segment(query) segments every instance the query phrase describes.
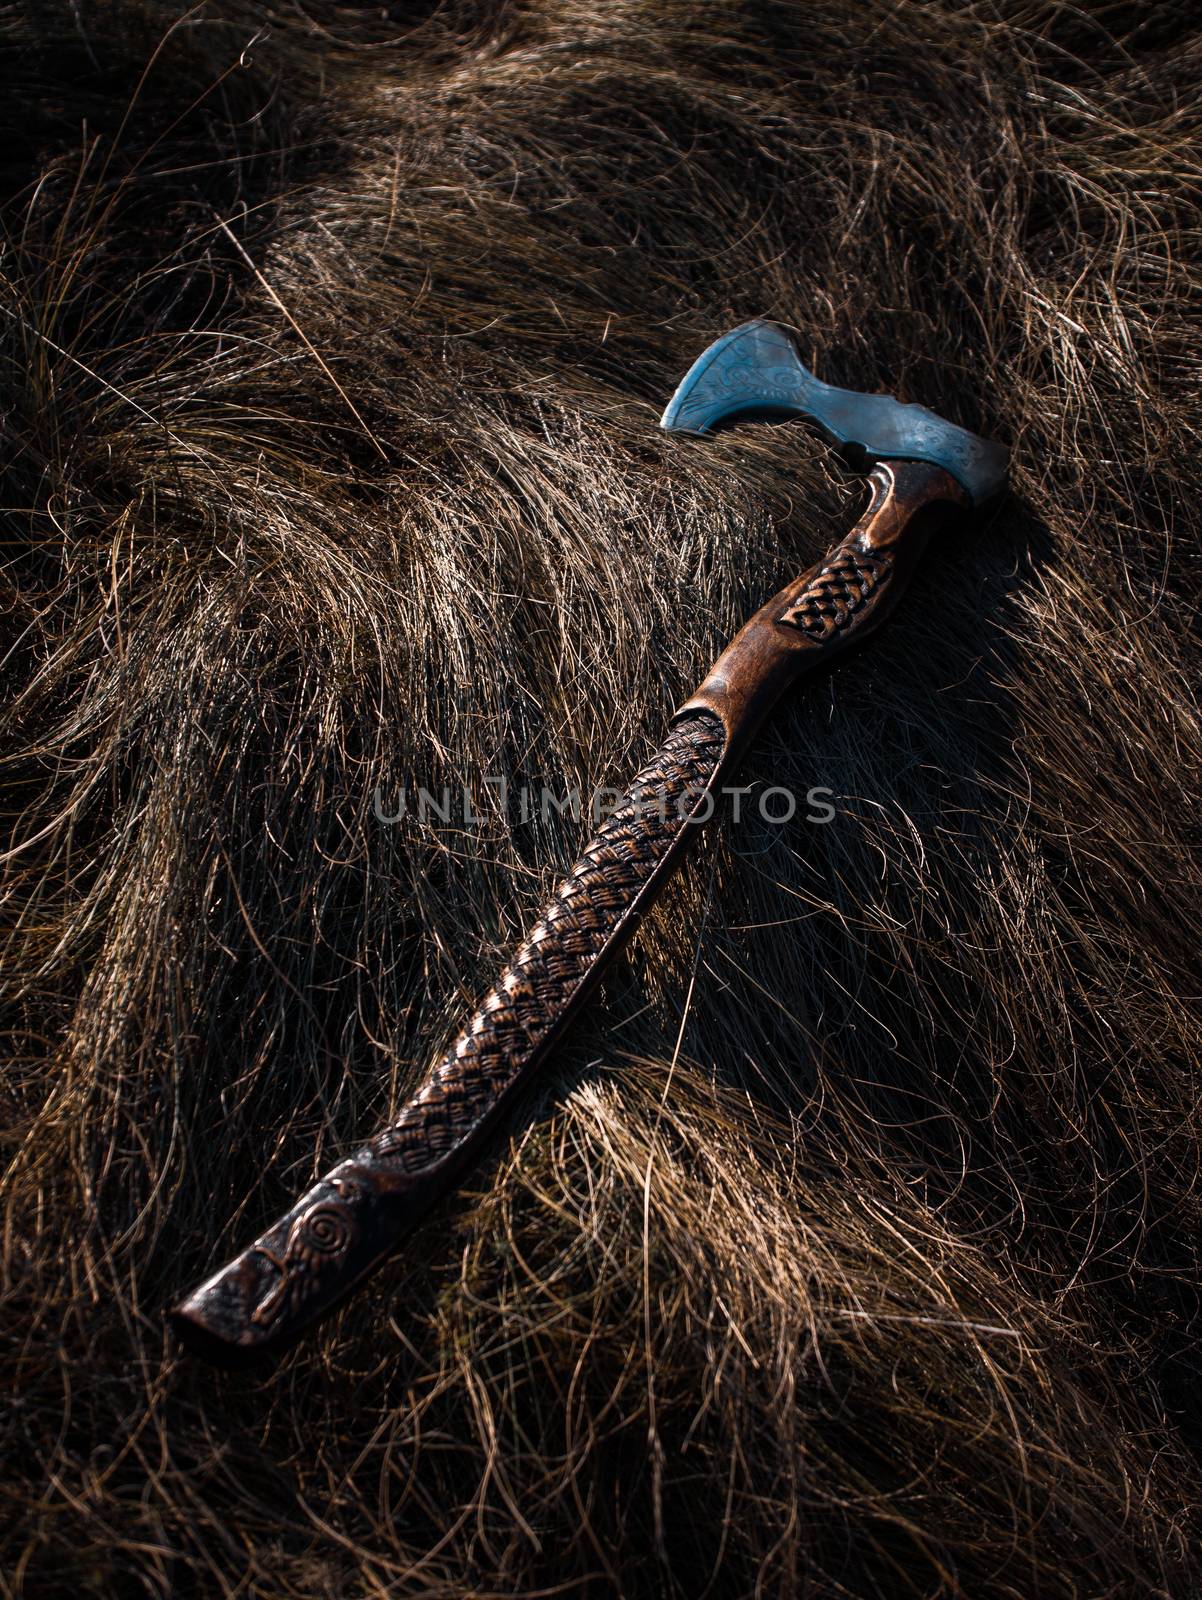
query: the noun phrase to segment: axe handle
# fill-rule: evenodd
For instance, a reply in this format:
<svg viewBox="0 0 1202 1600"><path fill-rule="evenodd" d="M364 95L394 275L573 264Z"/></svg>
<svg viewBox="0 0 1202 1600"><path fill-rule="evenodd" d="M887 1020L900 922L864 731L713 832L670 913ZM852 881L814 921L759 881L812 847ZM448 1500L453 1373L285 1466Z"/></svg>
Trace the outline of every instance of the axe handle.
<svg viewBox="0 0 1202 1600"><path fill-rule="evenodd" d="M393 1122L314 1185L281 1219L185 1299L172 1313L176 1329L191 1347L224 1365L283 1349L310 1323L331 1309L396 1246L427 1210L457 1183L513 1094L551 1048L650 905L689 842L714 809L713 794L778 696L799 675L874 630L896 602L929 534L929 521L914 514L936 503L964 503L964 493L942 469L921 463L882 463L873 472L874 495L860 522L825 558L762 607L721 656L695 695L678 710L662 744L580 856L490 993Z"/></svg>

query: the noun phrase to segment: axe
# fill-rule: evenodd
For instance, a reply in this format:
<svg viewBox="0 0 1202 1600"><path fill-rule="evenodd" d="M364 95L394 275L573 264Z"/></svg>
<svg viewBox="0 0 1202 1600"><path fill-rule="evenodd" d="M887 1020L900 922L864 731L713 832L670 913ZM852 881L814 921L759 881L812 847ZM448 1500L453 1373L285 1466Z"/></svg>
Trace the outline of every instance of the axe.
<svg viewBox="0 0 1202 1600"><path fill-rule="evenodd" d="M386 1257L437 1199L456 1186L517 1090L548 1053L651 904L683 852L713 811L713 797L775 701L798 677L874 631L896 604L940 513L983 503L1004 483L1008 452L921 407L828 386L809 373L784 327L757 319L713 343L685 375L661 421L665 430L702 435L740 418L806 417L857 459L872 463L870 503L853 530L753 616L671 720L663 742L581 854L489 994L393 1121L311 1187L282 1218L183 1300L172 1313L173 1325L190 1348L224 1365L277 1352L342 1299Z"/></svg>

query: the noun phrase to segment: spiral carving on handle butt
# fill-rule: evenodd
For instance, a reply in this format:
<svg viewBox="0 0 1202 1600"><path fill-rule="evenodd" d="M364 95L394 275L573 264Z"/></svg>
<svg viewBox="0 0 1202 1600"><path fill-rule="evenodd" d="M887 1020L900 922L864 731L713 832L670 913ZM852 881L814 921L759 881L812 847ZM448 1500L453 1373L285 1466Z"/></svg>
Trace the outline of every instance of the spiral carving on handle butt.
<svg viewBox="0 0 1202 1600"><path fill-rule="evenodd" d="M268 1331L284 1313L295 1313L311 1293L320 1291L324 1277L338 1272L339 1266L358 1241L361 1233L357 1204L363 1201L362 1184L332 1176L329 1182L336 1192L334 1198L322 1198L308 1205L289 1227L283 1252L277 1255L264 1238L251 1249L269 1269L266 1290L250 1312L250 1322Z"/></svg>

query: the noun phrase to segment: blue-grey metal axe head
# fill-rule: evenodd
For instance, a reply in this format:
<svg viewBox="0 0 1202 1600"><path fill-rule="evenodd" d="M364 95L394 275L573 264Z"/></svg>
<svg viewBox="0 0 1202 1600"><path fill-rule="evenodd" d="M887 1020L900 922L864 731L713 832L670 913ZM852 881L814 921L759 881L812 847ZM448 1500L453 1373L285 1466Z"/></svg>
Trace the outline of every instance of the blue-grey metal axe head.
<svg viewBox="0 0 1202 1600"><path fill-rule="evenodd" d="M803 417L811 420L842 448L861 453L869 461L921 461L947 470L977 505L1002 488L1009 457L1006 448L950 423L921 405L905 404L886 394L865 394L822 383L804 366L790 332L778 324L754 319L717 340L692 364L662 416L661 426L670 431L703 435L738 419Z"/></svg>

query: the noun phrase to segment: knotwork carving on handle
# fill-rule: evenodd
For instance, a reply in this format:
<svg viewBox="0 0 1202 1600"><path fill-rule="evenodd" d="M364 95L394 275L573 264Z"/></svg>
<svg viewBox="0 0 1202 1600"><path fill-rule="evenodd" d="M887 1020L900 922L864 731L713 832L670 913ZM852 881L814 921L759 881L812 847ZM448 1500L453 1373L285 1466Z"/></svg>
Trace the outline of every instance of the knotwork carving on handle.
<svg viewBox="0 0 1202 1600"><path fill-rule="evenodd" d="M892 564L892 554L890 550L872 551L857 540L844 543L820 569L802 595L782 612L778 619L780 623L799 628L814 640L823 640L847 626L862 609L888 573Z"/></svg>
<svg viewBox="0 0 1202 1600"><path fill-rule="evenodd" d="M639 912L691 831L690 820L717 774L727 740L718 719L704 711L676 722L562 883L484 1001L394 1121L319 1182L277 1223L184 1301L173 1315L182 1335L214 1360L283 1345L351 1288L456 1180L508 1094L533 1067L581 1004L607 957L633 928Z"/></svg>

